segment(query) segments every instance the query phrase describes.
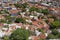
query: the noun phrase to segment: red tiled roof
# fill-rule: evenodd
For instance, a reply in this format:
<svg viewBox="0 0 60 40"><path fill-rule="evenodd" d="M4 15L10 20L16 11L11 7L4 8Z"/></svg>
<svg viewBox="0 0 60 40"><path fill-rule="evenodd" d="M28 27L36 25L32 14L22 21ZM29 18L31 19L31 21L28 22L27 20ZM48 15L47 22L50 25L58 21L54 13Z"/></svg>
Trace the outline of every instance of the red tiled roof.
<svg viewBox="0 0 60 40"><path fill-rule="evenodd" d="M44 26L45 25L41 24L37 27L39 28L43 28Z"/></svg>
<svg viewBox="0 0 60 40"><path fill-rule="evenodd" d="M46 7L44 6L39 5L35 7L42 9Z"/></svg>
<svg viewBox="0 0 60 40"><path fill-rule="evenodd" d="M0 26L4 26L4 24L2 23L0 23Z"/></svg>
<svg viewBox="0 0 60 40"><path fill-rule="evenodd" d="M46 27L46 30L49 30L50 26L48 24Z"/></svg>
<svg viewBox="0 0 60 40"><path fill-rule="evenodd" d="M49 10L55 10L55 8L51 8L53 7L49 8Z"/></svg>
<svg viewBox="0 0 60 40"><path fill-rule="evenodd" d="M0 8L1 11L3 9L1 8Z"/></svg>
<svg viewBox="0 0 60 40"><path fill-rule="evenodd" d="M41 38L45 39L46 38L45 34L41 34L40 37Z"/></svg>
<svg viewBox="0 0 60 40"><path fill-rule="evenodd" d="M15 13L19 12L17 11L19 10L10 10L10 14Z"/></svg>
<svg viewBox="0 0 60 40"><path fill-rule="evenodd" d="M34 40L39 40L39 37L35 36L33 36Z"/></svg>
<svg viewBox="0 0 60 40"><path fill-rule="evenodd" d="M12 29L16 29L16 26L11 26Z"/></svg>
<svg viewBox="0 0 60 40"><path fill-rule="evenodd" d="M60 6L59 8L56 8L56 10L60 10Z"/></svg>
<svg viewBox="0 0 60 40"><path fill-rule="evenodd" d="M29 26L29 29L32 31L36 30L32 27L30 26Z"/></svg>
<svg viewBox="0 0 60 40"><path fill-rule="evenodd" d="M31 28L31 31L34 31L34 28Z"/></svg>
<svg viewBox="0 0 60 40"><path fill-rule="evenodd" d="M37 26L39 24L37 23L39 22L35 21L33 22L32 23L32 24Z"/></svg>

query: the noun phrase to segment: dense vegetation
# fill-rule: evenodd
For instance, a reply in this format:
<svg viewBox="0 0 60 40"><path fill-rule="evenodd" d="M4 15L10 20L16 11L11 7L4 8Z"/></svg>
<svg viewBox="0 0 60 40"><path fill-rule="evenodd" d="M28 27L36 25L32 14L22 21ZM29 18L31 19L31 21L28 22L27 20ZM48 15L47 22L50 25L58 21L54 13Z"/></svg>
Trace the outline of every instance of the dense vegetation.
<svg viewBox="0 0 60 40"><path fill-rule="evenodd" d="M14 31L13 32L8 38L8 36L4 36L3 39L6 40L28 40L29 35L30 37L31 32L29 30L21 29L17 29Z"/></svg>

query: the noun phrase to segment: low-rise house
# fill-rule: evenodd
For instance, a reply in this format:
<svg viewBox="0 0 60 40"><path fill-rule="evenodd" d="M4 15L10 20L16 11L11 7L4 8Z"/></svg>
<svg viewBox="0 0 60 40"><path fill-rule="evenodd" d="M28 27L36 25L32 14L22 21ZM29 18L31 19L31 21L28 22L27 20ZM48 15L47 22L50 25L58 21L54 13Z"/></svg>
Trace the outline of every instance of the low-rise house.
<svg viewBox="0 0 60 40"><path fill-rule="evenodd" d="M2 30L7 31L9 29L7 28L2 28Z"/></svg>
<svg viewBox="0 0 60 40"><path fill-rule="evenodd" d="M16 9L12 10L14 9L10 10L9 12L13 18L13 16L17 16L18 14L17 15L18 10L14 10Z"/></svg>
<svg viewBox="0 0 60 40"><path fill-rule="evenodd" d="M3 27L5 25L2 23L0 23L0 27Z"/></svg>
<svg viewBox="0 0 60 40"><path fill-rule="evenodd" d="M42 33L37 30L35 30L36 37L37 36L38 36Z"/></svg>
<svg viewBox="0 0 60 40"><path fill-rule="evenodd" d="M26 20L26 22L32 23L32 21L30 20Z"/></svg>
<svg viewBox="0 0 60 40"><path fill-rule="evenodd" d="M12 32L18 28L22 28L23 29L29 30L32 31L33 34L32 35L31 37L29 37L29 40L39 40L39 38L42 38L45 39L48 36L49 33L51 33L51 30L49 29L51 27L45 22L45 20L42 19L46 18L49 22L53 22L54 20L53 18L48 18L48 15L45 15L43 13L38 13L35 11L32 12L31 13L29 12L29 7L28 8L26 8L26 12L21 12L22 10L21 8L17 8L14 6L14 2L18 1L18 0L15 1L13 0L14 2L13 3L11 2L12 5L9 5L10 4L5 2L5 3L2 3L3 8L0 8L0 10L5 10L6 9L8 10L9 13L9 16L11 14L12 17L11 21L15 20L15 17L17 17L17 18L25 18L26 19L26 24L25 23L23 24L23 23L11 23L12 24L0 23L0 26L3 27L0 29L0 33L1 34L0 37L3 37L4 35L8 35L8 36L11 35ZM35 6L36 8L38 8L38 9L47 9L48 7L45 6L50 6L50 4L46 4L47 2L50 2L51 0L44 0L44 1L43 0L28 0L34 3L33 4L32 3L28 3L29 5L28 6ZM52 11L52 13L59 13L58 10L60 10L60 9L54 8L53 7L49 7L49 10ZM38 2L38 1L40 2L40 1L43 1L43 3L41 3L42 5L39 4L35 4L34 2ZM5 19L5 17L4 16L0 16L0 19ZM21 2L21 4L27 2L27 0L24 1L24 0ZM41 33L39 29L42 29L44 33L44 34L42 32ZM18 15L18 11L20 14ZM8 27L7 28L5 26L7 26L8 25ZM43 7L42 5L44 5ZM44 16L44 18L42 18ZM58 31L60 30L58 29ZM11 0L12 1L12 0ZM57 10L57 11L56 10ZM21 12L21 13L20 12ZM31 24L30 24L31 23Z"/></svg>
<svg viewBox="0 0 60 40"><path fill-rule="evenodd" d="M40 34L40 36L39 37L43 39L47 38L46 37L46 35L44 34Z"/></svg>
<svg viewBox="0 0 60 40"><path fill-rule="evenodd" d="M53 22L55 20L52 18L47 19L50 21L48 22Z"/></svg>
<svg viewBox="0 0 60 40"><path fill-rule="evenodd" d="M33 35L32 40L39 40L39 37L38 36L34 36Z"/></svg>
<svg viewBox="0 0 60 40"><path fill-rule="evenodd" d="M2 6L1 8L0 6L0 11L3 10Z"/></svg>
<svg viewBox="0 0 60 40"><path fill-rule="evenodd" d="M39 37L37 36L31 36L27 39L32 40L39 40Z"/></svg>
<svg viewBox="0 0 60 40"><path fill-rule="evenodd" d="M47 8L46 6L38 5L37 4L36 8L44 9L48 9Z"/></svg>
<svg viewBox="0 0 60 40"><path fill-rule="evenodd" d="M31 26L29 28L30 31L34 32L35 29Z"/></svg>
<svg viewBox="0 0 60 40"><path fill-rule="evenodd" d="M50 5L51 4L41 3L41 5L49 7Z"/></svg>
<svg viewBox="0 0 60 40"><path fill-rule="evenodd" d="M21 26L16 25L16 29L19 28L21 28Z"/></svg>
<svg viewBox="0 0 60 40"><path fill-rule="evenodd" d="M8 7L7 10L12 10L12 8L10 7Z"/></svg>
<svg viewBox="0 0 60 40"><path fill-rule="evenodd" d="M4 21L5 17L1 15L0 15L0 19L3 19Z"/></svg>
<svg viewBox="0 0 60 40"><path fill-rule="evenodd" d="M39 22L35 21L31 23L36 26L39 24L37 23Z"/></svg>
<svg viewBox="0 0 60 40"><path fill-rule="evenodd" d="M41 24L37 27L40 28L41 28L41 29L45 27L43 26L45 25Z"/></svg>

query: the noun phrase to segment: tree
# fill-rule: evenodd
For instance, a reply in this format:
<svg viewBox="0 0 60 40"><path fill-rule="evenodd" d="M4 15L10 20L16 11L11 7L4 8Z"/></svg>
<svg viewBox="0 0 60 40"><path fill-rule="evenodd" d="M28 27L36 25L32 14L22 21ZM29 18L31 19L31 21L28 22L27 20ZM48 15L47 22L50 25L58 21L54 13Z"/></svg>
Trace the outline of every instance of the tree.
<svg viewBox="0 0 60 40"><path fill-rule="evenodd" d="M47 39L54 39L56 37L52 34L49 34L47 37Z"/></svg>
<svg viewBox="0 0 60 40"><path fill-rule="evenodd" d="M46 19L45 22L48 23L50 22Z"/></svg>
<svg viewBox="0 0 60 40"><path fill-rule="evenodd" d="M1 12L0 10L0 14L3 14Z"/></svg>
<svg viewBox="0 0 60 40"><path fill-rule="evenodd" d="M22 22L22 23L26 23L25 19L23 18L16 18L15 22L17 23Z"/></svg>
<svg viewBox="0 0 60 40"><path fill-rule="evenodd" d="M29 30L21 29L17 29L11 34L10 39L13 40L28 40L28 36L29 37L31 32Z"/></svg>
<svg viewBox="0 0 60 40"><path fill-rule="evenodd" d="M5 23L11 24L9 23L13 22L11 20L11 16L9 15L4 17L6 18Z"/></svg>
<svg viewBox="0 0 60 40"><path fill-rule="evenodd" d="M39 31L40 32L44 33L43 29L38 29Z"/></svg>
<svg viewBox="0 0 60 40"><path fill-rule="evenodd" d="M21 4L14 4L16 8L18 8L22 7Z"/></svg>
<svg viewBox="0 0 60 40"><path fill-rule="evenodd" d="M22 6L22 8L26 8L27 7L27 3L23 3Z"/></svg>
<svg viewBox="0 0 60 40"><path fill-rule="evenodd" d="M60 33L59 32L57 36L58 36L59 39L60 37Z"/></svg>
<svg viewBox="0 0 60 40"><path fill-rule="evenodd" d="M16 13L19 15L20 15L20 12Z"/></svg>
<svg viewBox="0 0 60 40"><path fill-rule="evenodd" d="M0 19L0 23L4 23L5 21L6 20Z"/></svg>
<svg viewBox="0 0 60 40"><path fill-rule="evenodd" d="M53 35L57 35L59 32L58 33L57 29L52 29L52 33Z"/></svg>
<svg viewBox="0 0 60 40"><path fill-rule="evenodd" d="M30 7L29 12L31 12L35 10L35 7L33 6L34 7Z"/></svg>
<svg viewBox="0 0 60 40"><path fill-rule="evenodd" d="M56 30L58 29L52 29L52 33L47 36L47 39L56 39L60 38L60 33Z"/></svg>
<svg viewBox="0 0 60 40"><path fill-rule="evenodd" d="M29 12L35 11L39 13L43 12L42 11L41 9L36 8L33 6L34 7L30 7Z"/></svg>
<svg viewBox="0 0 60 40"><path fill-rule="evenodd" d="M8 36L5 36L1 39L6 40L10 40Z"/></svg>
<svg viewBox="0 0 60 40"><path fill-rule="evenodd" d="M58 20L57 19L55 15L51 15L47 17L49 18L53 18L54 20Z"/></svg>
<svg viewBox="0 0 60 40"><path fill-rule="evenodd" d="M9 14L8 10L2 10L6 13Z"/></svg>
<svg viewBox="0 0 60 40"><path fill-rule="evenodd" d="M37 8L36 9L35 11L39 13L42 13L42 10Z"/></svg>
<svg viewBox="0 0 60 40"><path fill-rule="evenodd" d="M42 13L46 14L46 16L49 12L48 9L44 9L43 11L42 9Z"/></svg>
<svg viewBox="0 0 60 40"><path fill-rule="evenodd" d="M15 4L14 3L15 7L20 8L26 8L27 7L27 3L22 3L24 4Z"/></svg>
<svg viewBox="0 0 60 40"><path fill-rule="evenodd" d="M60 25L60 21L55 21L51 23L51 27L54 28L58 28Z"/></svg>

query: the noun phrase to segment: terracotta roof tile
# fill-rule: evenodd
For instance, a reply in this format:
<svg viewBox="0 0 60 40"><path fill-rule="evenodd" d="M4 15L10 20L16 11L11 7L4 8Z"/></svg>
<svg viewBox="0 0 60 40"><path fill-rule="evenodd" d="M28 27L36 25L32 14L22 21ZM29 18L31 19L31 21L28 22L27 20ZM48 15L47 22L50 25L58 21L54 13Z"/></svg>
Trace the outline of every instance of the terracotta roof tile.
<svg viewBox="0 0 60 40"><path fill-rule="evenodd" d="M0 26L4 26L4 24L2 23L0 23Z"/></svg>
<svg viewBox="0 0 60 40"><path fill-rule="evenodd" d="M35 20L32 24L37 26L38 24L37 20L36 22Z"/></svg>
<svg viewBox="0 0 60 40"><path fill-rule="evenodd" d="M49 10L55 10L55 8L50 7Z"/></svg>
<svg viewBox="0 0 60 40"><path fill-rule="evenodd" d="M45 25L41 24L37 27L39 28L43 28L44 26Z"/></svg>
<svg viewBox="0 0 60 40"><path fill-rule="evenodd" d="M53 22L55 20L52 18L47 19L50 21L48 22Z"/></svg>
<svg viewBox="0 0 60 40"><path fill-rule="evenodd" d="M43 6L38 5L37 8L41 8L42 9L47 7Z"/></svg>
<svg viewBox="0 0 60 40"><path fill-rule="evenodd" d="M33 36L34 40L39 40L39 37L35 36Z"/></svg>
<svg viewBox="0 0 60 40"><path fill-rule="evenodd" d="M36 30L34 28L30 26L29 29L32 31Z"/></svg>
<svg viewBox="0 0 60 40"><path fill-rule="evenodd" d="M60 6L59 8L56 8L56 10L60 10Z"/></svg>
<svg viewBox="0 0 60 40"><path fill-rule="evenodd" d="M48 24L46 27L46 30L49 30L50 26Z"/></svg>
<svg viewBox="0 0 60 40"><path fill-rule="evenodd" d="M14 26L9 26L13 29L17 29L16 28L15 24Z"/></svg>
<svg viewBox="0 0 60 40"><path fill-rule="evenodd" d="M9 12L11 13L9 14L16 13L18 12L18 10L10 10Z"/></svg>
<svg viewBox="0 0 60 40"><path fill-rule="evenodd" d="M46 38L45 34L40 34L40 38L46 39L44 38Z"/></svg>
<svg viewBox="0 0 60 40"><path fill-rule="evenodd" d="M0 8L1 11L3 9L1 8Z"/></svg>

